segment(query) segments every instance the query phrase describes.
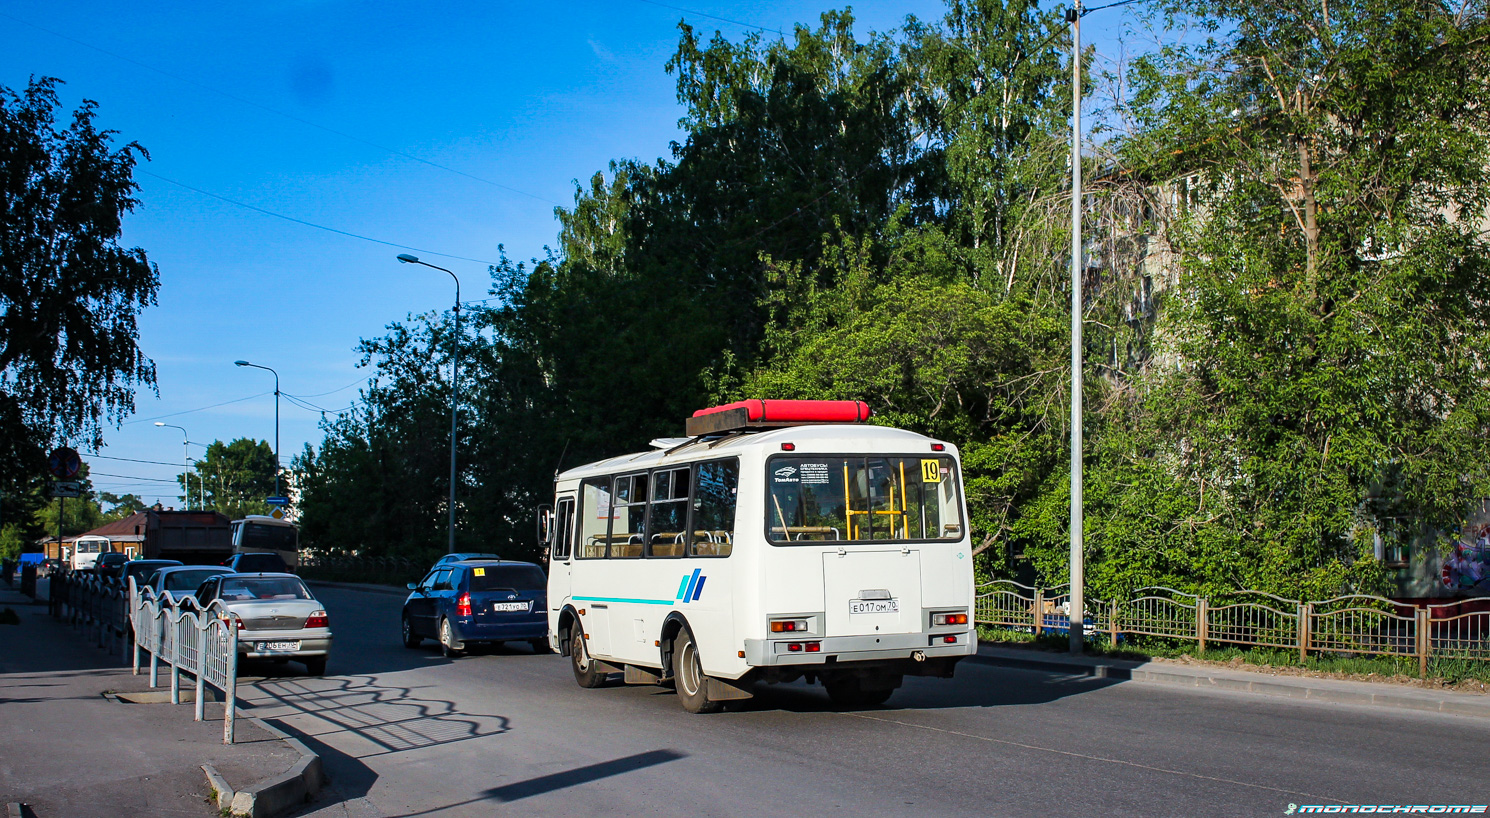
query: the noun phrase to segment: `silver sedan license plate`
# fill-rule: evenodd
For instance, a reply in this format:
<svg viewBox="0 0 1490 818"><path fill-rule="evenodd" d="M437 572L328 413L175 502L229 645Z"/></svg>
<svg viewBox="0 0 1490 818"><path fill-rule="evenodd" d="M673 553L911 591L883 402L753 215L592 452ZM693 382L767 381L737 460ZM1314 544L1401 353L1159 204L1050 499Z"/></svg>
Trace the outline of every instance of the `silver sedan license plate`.
<svg viewBox="0 0 1490 818"><path fill-rule="evenodd" d="M258 643L258 652L291 652L299 650L300 646L300 641L272 641Z"/></svg>
<svg viewBox="0 0 1490 818"><path fill-rule="evenodd" d="M899 613L898 600L892 598L880 600L850 600L850 614L878 613Z"/></svg>
<svg viewBox="0 0 1490 818"><path fill-rule="evenodd" d="M499 602L493 603L492 608L493 612L525 612L529 610L529 601L518 601L516 602Z"/></svg>

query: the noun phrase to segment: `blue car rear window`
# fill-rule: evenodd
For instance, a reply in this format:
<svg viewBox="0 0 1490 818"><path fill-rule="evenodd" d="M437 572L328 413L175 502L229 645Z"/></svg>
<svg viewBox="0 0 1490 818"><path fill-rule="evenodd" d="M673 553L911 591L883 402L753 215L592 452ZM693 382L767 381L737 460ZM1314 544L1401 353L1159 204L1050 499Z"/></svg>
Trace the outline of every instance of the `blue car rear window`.
<svg viewBox="0 0 1490 818"><path fill-rule="evenodd" d="M502 565L480 567L468 569L470 591L477 592L500 590L537 591L546 589L546 579L541 569L531 565Z"/></svg>

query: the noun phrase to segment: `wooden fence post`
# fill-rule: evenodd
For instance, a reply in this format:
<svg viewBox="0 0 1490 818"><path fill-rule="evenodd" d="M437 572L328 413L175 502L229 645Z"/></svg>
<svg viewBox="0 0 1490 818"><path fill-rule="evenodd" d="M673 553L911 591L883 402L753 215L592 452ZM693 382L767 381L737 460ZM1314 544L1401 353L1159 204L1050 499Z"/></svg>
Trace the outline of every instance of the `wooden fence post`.
<svg viewBox="0 0 1490 818"><path fill-rule="evenodd" d="M1426 607L1416 609L1416 632L1417 639L1416 643L1419 666L1420 679L1426 679L1428 658L1431 652L1431 611Z"/></svg>
<svg viewBox="0 0 1490 818"><path fill-rule="evenodd" d="M1198 643L1198 652L1203 653L1206 648L1206 644L1208 633L1208 607L1206 598L1197 598L1196 609L1196 627Z"/></svg>
<svg viewBox="0 0 1490 818"><path fill-rule="evenodd" d="M1109 603L1109 629L1110 647L1115 650L1118 644L1118 637L1119 629L1117 616L1118 605L1115 600Z"/></svg>
<svg viewBox="0 0 1490 818"><path fill-rule="evenodd" d="M1309 645L1312 613L1312 602L1298 605L1299 652L1300 661L1306 658Z"/></svg>
<svg viewBox="0 0 1490 818"><path fill-rule="evenodd" d="M1043 605L1043 589L1036 588L1034 593L1033 608L1033 635L1037 639L1042 635L1044 614Z"/></svg>

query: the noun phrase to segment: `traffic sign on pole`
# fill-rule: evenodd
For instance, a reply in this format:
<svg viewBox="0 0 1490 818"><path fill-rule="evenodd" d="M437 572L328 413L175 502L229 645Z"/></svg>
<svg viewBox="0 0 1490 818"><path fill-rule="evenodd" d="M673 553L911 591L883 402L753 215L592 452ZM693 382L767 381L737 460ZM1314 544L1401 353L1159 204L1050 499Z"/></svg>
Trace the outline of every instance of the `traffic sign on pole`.
<svg viewBox="0 0 1490 818"><path fill-rule="evenodd" d="M83 487L81 482L73 481L61 481L55 482L51 485L51 496L59 498L78 498L83 496Z"/></svg>
<svg viewBox="0 0 1490 818"><path fill-rule="evenodd" d="M265 498L265 503L271 506L288 506L290 503L289 497L278 496L274 497L269 497Z"/></svg>
<svg viewBox="0 0 1490 818"><path fill-rule="evenodd" d="M73 449L69 447L58 447L50 453L48 462L49 470L53 476L63 480L69 480L79 474L81 467L81 460L79 454Z"/></svg>

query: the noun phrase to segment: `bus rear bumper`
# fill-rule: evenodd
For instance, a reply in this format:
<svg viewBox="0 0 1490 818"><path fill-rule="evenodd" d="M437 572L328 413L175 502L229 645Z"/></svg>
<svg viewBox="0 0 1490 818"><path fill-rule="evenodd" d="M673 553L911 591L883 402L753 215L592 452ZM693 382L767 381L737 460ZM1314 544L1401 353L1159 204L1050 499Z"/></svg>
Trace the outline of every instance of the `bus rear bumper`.
<svg viewBox="0 0 1490 818"><path fill-rule="evenodd" d="M754 667L778 667L795 666L805 669L810 666L874 662L915 661L918 654L923 659L960 658L977 653L977 639L973 631L958 632L894 634L872 636L815 637L805 635L789 639L745 639L745 664ZM817 643L819 650L808 652L808 643ZM946 637L956 637L956 643L946 643ZM799 645L799 650L792 650L792 645Z"/></svg>

